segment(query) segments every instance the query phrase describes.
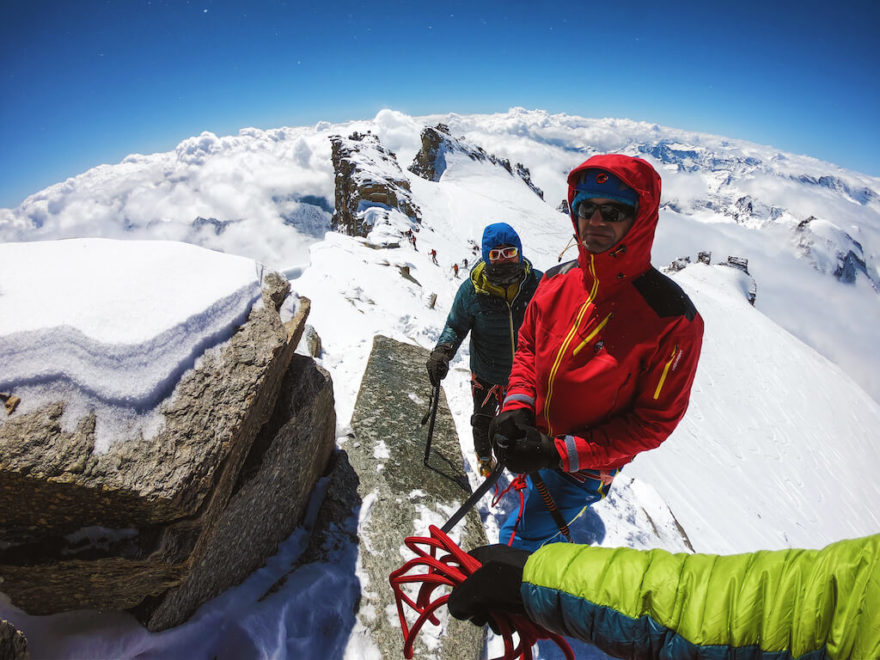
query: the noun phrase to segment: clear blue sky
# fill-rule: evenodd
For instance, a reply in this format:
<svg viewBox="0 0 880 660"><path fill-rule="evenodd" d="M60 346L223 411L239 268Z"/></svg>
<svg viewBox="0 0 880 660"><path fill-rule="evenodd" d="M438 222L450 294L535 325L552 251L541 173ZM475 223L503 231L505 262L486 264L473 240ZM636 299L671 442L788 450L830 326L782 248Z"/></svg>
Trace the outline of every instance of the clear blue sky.
<svg viewBox="0 0 880 660"><path fill-rule="evenodd" d="M344 1L106 0L0 0L0 207L14 207L29 194L102 163L116 163L129 154L172 150L180 140L208 129L221 136L249 126L269 128L370 118L384 106L410 114L495 112L518 106L592 117L629 118L749 140L824 159L880 177L880 3L875 1L647 2L625 0L552 2L509 0L505 2Z"/></svg>

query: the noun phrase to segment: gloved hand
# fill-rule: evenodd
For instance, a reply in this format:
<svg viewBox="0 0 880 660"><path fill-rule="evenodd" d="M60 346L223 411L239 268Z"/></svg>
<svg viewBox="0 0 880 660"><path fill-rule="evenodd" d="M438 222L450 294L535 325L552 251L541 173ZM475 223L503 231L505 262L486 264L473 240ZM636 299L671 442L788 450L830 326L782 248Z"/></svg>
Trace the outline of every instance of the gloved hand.
<svg viewBox="0 0 880 660"><path fill-rule="evenodd" d="M496 458L511 472L522 473L529 473L545 468L559 468L560 458L553 439L543 434L535 427L534 413L527 408L500 413L489 427Z"/></svg>
<svg viewBox="0 0 880 660"><path fill-rule="evenodd" d="M525 408L521 408L509 411L502 412L493 418L489 426L489 436L495 446L495 436L499 435L511 440L518 439L526 436L527 429L535 427L535 414L531 409Z"/></svg>
<svg viewBox="0 0 880 660"><path fill-rule="evenodd" d="M437 345L432 351L426 363L427 370L431 384L436 388L448 372L448 365L455 352L451 344L442 343Z"/></svg>
<svg viewBox="0 0 880 660"><path fill-rule="evenodd" d="M481 562L482 566L463 582L454 588L447 603L450 614L459 620L469 620L476 625L482 626L489 622L495 632L499 632L489 619L489 614L500 612L525 615L525 610L520 590L522 581L523 569L530 553L522 549L512 548L502 544L477 547L469 553Z"/></svg>

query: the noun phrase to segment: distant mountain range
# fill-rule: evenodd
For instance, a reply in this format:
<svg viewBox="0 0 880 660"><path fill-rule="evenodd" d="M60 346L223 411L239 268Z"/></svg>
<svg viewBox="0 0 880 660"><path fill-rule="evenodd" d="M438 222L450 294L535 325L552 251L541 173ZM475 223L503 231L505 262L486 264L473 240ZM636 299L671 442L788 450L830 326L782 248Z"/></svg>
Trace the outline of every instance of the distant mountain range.
<svg viewBox="0 0 880 660"><path fill-rule="evenodd" d="M863 362L866 328L880 319L880 180L805 156L788 154L747 142L626 120L592 119L515 108L503 114L410 116L384 109L372 120L268 130L244 129L236 136L219 137L207 132L183 141L174 152L130 156L116 165L102 165L30 196L15 209L0 209L0 241L22 241L91 236L178 240L251 257L282 270L308 263L308 247L321 240L332 224L337 177L331 157L331 137L368 132L396 159L399 176L412 178L424 128L442 124L451 144L484 158L482 165L519 177L555 211L565 195L565 173L594 153L617 152L640 157L652 162L663 177L663 202L654 259L658 266L704 250L723 260L730 255L747 259L758 286L757 305L775 320L850 372L875 398L880 399L880 375L869 375ZM810 329L810 318L829 313L839 319L827 330ZM792 276L791 258L823 276L822 283L803 273ZM496 217L520 213L501 202ZM434 183L445 185L442 165ZM424 205L414 192L414 204Z"/></svg>

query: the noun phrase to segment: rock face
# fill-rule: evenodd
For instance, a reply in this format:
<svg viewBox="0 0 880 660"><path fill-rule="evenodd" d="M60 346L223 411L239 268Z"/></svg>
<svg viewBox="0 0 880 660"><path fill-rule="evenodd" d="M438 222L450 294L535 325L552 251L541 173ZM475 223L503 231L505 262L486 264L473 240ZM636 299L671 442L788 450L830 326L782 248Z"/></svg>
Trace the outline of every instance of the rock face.
<svg viewBox="0 0 880 660"><path fill-rule="evenodd" d="M430 388L423 369L429 351L377 335L363 378L352 419L353 436L342 445L358 478L357 491L361 505L359 552L361 569L368 579L363 581L358 620L367 630L385 658L401 657L404 639L396 616L393 592L388 581L389 574L415 556L402 545L406 536L428 536L428 520L440 527L471 493L463 473L463 459L451 414L442 395L438 408L429 466L423 465L427 428L420 423L428 407ZM452 619L442 607L438 614L446 627L436 647L430 648L422 642L425 631L416 642L415 658L479 658L483 647L483 632L469 623ZM469 550L487 542L478 514L472 510L449 534L462 548Z"/></svg>
<svg viewBox="0 0 880 660"><path fill-rule="evenodd" d="M511 175L519 177L537 195L543 200L543 191L531 181L530 172L521 162L511 166L510 161L488 153L481 147L469 144L462 138L455 138L450 135L449 127L442 123L434 127L426 127L422 130L421 137L422 146L408 169L418 176L430 181L439 181L446 168L446 154L456 152L465 154L473 160L488 162L503 168Z"/></svg>
<svg viewBox="0 0 880 660"><path fill-rule="evenodd" d="M29 660L30 656L26 639L22 633L6 620L0 619L0 660Z"/></svg>
<svg viewBox="0 0 880 660"><path fill-rule="evenodd" d="M130 610L152 631L183 623L199 605L244 578L259 565L299 523L304 506L334 447L335 418L330 380L308 357L293 356L309 310L305 298L297 316L284 326L273 301L282 300L289 284L283 278L267 279L263 305L255 306L246 322L222 348L207 352L194 369L185 375L161 409L165 427L148 441L140 437L113 444L104 454L94 452L95 417L84 417L72 431L62 428L63 401L27 414L11 415L0 428L0 588L15 606L33 615L76 609Z"/></svg>
<svg viewBox="0 0 880 660"><path fill-rule="evenodd" d="M331 156L335 174L335 211L331 224L332 229L349 235L365 237L371 228L364 218L365 208L376 207L398 210L415 222L421 222L419 207L413 202L409 184L397 161L395 154L382 146L377 136L370 133L362 134L355 132L347 138L336 136L330 137L332 148Z"/></svg>
<svg viewBox="0 0 880 660"><path fill-rule="evenodd" d="M860 273L869 280L875 290L880 291L880 282L875 279L867 265L865 252L862 245L848 233L827 222L820 221L813 215L798 224L795 233L798 248L801 253L817 270L824 273L830 273L841 282L849 284L855 283Z"/></svg>

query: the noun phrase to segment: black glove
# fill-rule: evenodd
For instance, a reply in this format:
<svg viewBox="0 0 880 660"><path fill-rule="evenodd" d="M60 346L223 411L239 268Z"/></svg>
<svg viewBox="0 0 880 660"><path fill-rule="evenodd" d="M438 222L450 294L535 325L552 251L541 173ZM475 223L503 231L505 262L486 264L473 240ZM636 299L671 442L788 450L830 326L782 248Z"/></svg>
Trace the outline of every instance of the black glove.
<svg viewBox="0 0 880 660"><path fill-rule="evenodd" d="M459 620L469 620L476 625L482 626L489 622L494 631L499 633L488 617L490 613L526 614L520 590L522 581L523 569L530 553L524 550L509 547L502 544L477 547L469 553L481 562L482 566L463 582L454 588L447 603L450 614Z"/></svg>
<svg viewBox="0 0 880 660"><path fill-rule="evenodd" d="M495 446L495 436L499 435L511 440L522 438L526 435L528 429L535 427L535 416L533 410L526 408L522 408L514 410L503 412L494 417L489 427L489 436Z"/></svg>
<svg viewBox="0 0 880 660"><path fill-rule="evenodd" d="M436 387L448 373L448 366L449 362L454 355L455 351L452 345L443 343L436 346L432 351L426 363L427 370L431 384Z"/></svg>
<svg viewBox="0 0 880 660"><path fill-rule="evenodd" d="M490 426L490 432L496 457L510 472L529 473L545 468L559 468L560 458L553 439L540 432L534 425L534 413L528 409L519 409L499 414Z"/></svg>

